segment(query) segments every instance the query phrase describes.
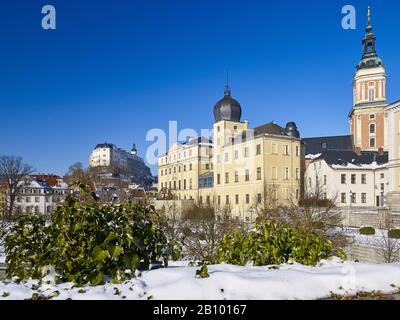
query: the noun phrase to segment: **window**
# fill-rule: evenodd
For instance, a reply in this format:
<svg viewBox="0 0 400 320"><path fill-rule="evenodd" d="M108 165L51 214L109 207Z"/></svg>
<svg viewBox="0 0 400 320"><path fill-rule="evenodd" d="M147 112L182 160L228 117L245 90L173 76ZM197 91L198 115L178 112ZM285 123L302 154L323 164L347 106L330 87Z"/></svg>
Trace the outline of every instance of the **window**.
<svg viewBox="0 0 400 320"><path fill-rule="evenodd" d="M327 149L327 142L326 144L325 142L321 144L322 149Z"/></svg>
<svg viewBox="0 0 400 320"><path fill-rule="evenodd" d="M190 164L190 169L189 169L191 172L192 168L192 164Z"/></svg>
<svg viewBox="0 0 400 320"><path fill-rule="evenodd" d="M31 198L30 197L26 197L26 202L29 203L31 202Z"/></svg>
<svg viewBox="0 0 400 320"><path fill-rule="evenodd" d="M245 195L246 203L247 204L251 203L250 202L250 195L248 194Z"/></svg>
<svg viewBox="0 0 400 320"><path fill-rule="evenodd" d="M257 144L256 149L256 155L261 155L261 144Z"/></svg>
<svg viewBox="0 0 400 320"><path fill-rule="evenodd" d="M361 184L366 184L366 174L362 174L361 177Z"/></svg>
<svg viewBox="0 0 400 320"><path fill-rule="evenodd" d="M209 203L210 205L210 196L207 196L206 200L208 205Z"/></svg>
<svg viewBox="0 0 400 320"><path fill-rule="evenodd" d="M351 184L356 184L356 174L351 174Z"/></svg>
<svg viewBox="0 0 400 320"><path fill-rule="evenodd" d="M323 177L324 181L323 182L325 186L327 183L327 176L325 175Z"/></svg>
<svg viewBox="0 0 400 320"><path fill-rule="evenodd" d="M239 173L236 169L235 174L235 183L238 183L239 181Z"/></svg>
<svg viewBox="0 0 400 320"><path fill-rule="evenodd" d="M341 193L341 203L344 204L346 203L346 193Z"/></svg>
<svg viewBox="0 0 400 320"><path fill-rule="evenodd" d="M257 196L257 203L261 204L260 203L262 202L262 195L260 192Z"/></svg>
<svg viewBox="0 0 400 320"><path fill-rule="evenodd" d="M296 146L295 151L295 155L298 156L299 156L299 146Z"/></svg>
<svg viewBox="0 0 400 320"><path fill-rule="evenodd" d="M296 180L300 180L300 169L298 168L296 168Z"/></svg>
<svg viewBox="0 0 400 320"><path fill-rule="evenodd" d="M284 145L283 147L283 151L284 155L289 155L289 145Z"/></svg>
<svg viewBox="0 0 400 320"><path fill-rule="evenodd" d="M184 167L183 171L186 172L186 165L184 165Z"/></svg>
<svg viewBox="0 0 400 320"><path fill-rule="evenodd" d="M239 196L237 193L235 196L235 204L238 205L239 203Z"/></svg>
<svg viewBox="0 0 400 320"><path fill-rule="evenodd" d="M239 157L239 153L238 150L235 150L234 153L234 158L236 161Z"/></svg>
<svg viewBox="0 0 400 320"><path fill-rule="evenodd" d="M374 120L375 118L375 114L370 114L369 117L370 120Z"/></svg>
<svg viewBox="0 0 400 320"><path fill-rule="evenodd" d="M272 152L273 154L277 154L277 144L273 143L272 146Z"/></svg>
<svg viewBox="0 0 400 320"><path fill-rule="evenodd" d="M356 193L351 193L351 203L354 204L356 203Z"/></svg>
<svg viewBox="0 0 400 320"><path fill-rule="evenodd" d="M174 167L174 174L176 174L176 167Z"/></svg>
<svg viewBox="0 0 400 320"><path fill-rule="evenodd" d="M181 180L178 181L178 187L180 191L181 189Z"/></svg>
<svg viewBox="0 0 400 320"><path fill-rule="evenodd" d="M380 188L383 193L384 189L384 183L381 183L380 187L381 186Z"/></svg>
<svg viewBox="0 0 400 320"><path fill-rule="evenodd" d="M369 91L369 101L371 102L375 100L375 90L374 88L370 88Z"/></svg>
<svg viewBox="0 0 400 320"><path fill-rule="evenodd" d="M384 179L385 176L384 173L381 173L380 176L381 179Z"/></svg>
<svg viewBox="0 0 400 320"><path fill-rule="evenodd" d="M172 172L170 167L169 170L169 174L173 173Z"/></svg>
<svg viewBox="0 0 400 320"><path fill-rule="evenodd" d="M341 174L341 184L346 184L346 174Z"/></svg>
<svg viewBox="0 0 400 320"><path fill-rule="evenodd" d="M221 184L220 175L221 174L217 174L217 184Z"/></svg>
<svg viewBox="0 0 400 320"><path fill-rule="evenodd" d="M218 195L218 203L217 201L218 205L221 205L221 197L222 196Z"/></svg>
<svg viewBox="0 0 400 320"><path fill-rule="evenodd" d="M258 167L257 170L257 180L261 180L261 167Z"/></svg>
<svg viewBox="0 0 400 320"><path fill-rule="evenodd" d="M296 200L300 199L299 198L299 194L300 195L299 189L296 189Z"/></svg>
<svg viewBox="0 0 400 320"><path fill-rule="evenodd" d="M369 128L370 126L370 132L371 134L375 134L375 124L370 124Z"/></svg>
<svg viewBox="0 0 400 320"><path fill-rule="evenodd" d="M226 195L226 205L229 205L230 203L229 195Z"/></svg>
<svg viewBox="0 0 400 320"><path fill-rule="evenodd" d="M174 181L174 189L175 191L177 186L176 181Z"/></svg>
<svg viewBox="0 0 400 320"><path fill-rule="evenodd" d="M186 190L186 179L184 179L184 188L182 189Z"/></svg>
<svg viewBox="0 0 400 320"><path fill-rule="evenodd" d="M283 170L283 176L284 180L289 180L289 169L288 167L284 167Z"/></svg>
<svg viewBox="0 0 400 320"><path fill-rule="evenodd" d="M225 183L228 184L229 184L229 173L225 173Z"/></svg>
<svg viewBox="0 0 400 320"><path fill-rule="evenodd" d="M250 148L246 147L245 146L244 153L245 158L248 158L249 156L249 149Z"/></svg>
<svg viewBox="0 0 400 320"><path fill-rule="evenodd" d="M236 126L234 126L234 132L237 132L238 131L238 127Z"/></svg>
<svg viewBox="0 0 400 320"><path fill-rule="evenodd" d="M206 170L209 170L210 169L210 165L208 164L205 165Z"/></svg>
<svg viewBox="0 0 400 320"><path fill-rule="evenodd" d="M192 179L190 179L190 191L192 188Z"/></svg>
<svg viewBox="0 0 400 320"><path fill-rule="evenodd" d="M249 169L246 169L245 174L245 181L249 181L250 179Z"/></svg>
<svg viewBox="0 0 400 320"><path fill-rule="evenodd" d="M225 153L225 162L228 162L229 160L229 154L227 153Z"/></svg>
<svg viewBox="0 0 400 320"><path fill-rule="evenodd" d="M361 201L364 205L366 202L366 193L362 193L361 196Z"/></svg>
<svg viewBox="0 0 400 320"><path fill-rule="evenodd" d="M370 138L370 148L375 148L375 138Z"/></svg>
<svg viewBox="0 0 400 320"><path fill-rule="evenodd" d="M276 180L277 178L277 168L276 167L272 167L272 179Z"/></svg>

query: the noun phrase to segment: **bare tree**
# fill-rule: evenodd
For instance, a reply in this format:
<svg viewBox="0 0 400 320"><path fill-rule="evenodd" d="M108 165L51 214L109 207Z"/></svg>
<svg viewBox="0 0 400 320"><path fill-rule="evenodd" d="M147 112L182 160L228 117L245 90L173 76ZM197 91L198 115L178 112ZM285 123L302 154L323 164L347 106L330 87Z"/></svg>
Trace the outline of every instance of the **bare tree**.
<svg viewBox="0 0 400 320"><path fill-rule="evenodd" d="M17 197L20 193L23 186L23 182L25 177L33 173L33 167L28 164L24 163L21 157L9 156L0 156L0 176L3 182L6 186L6 191L7 197L6 204L6 208L4 217L6 221L11 221L14 210L15 202Z"/></svg>
<svg viewBox="0 0 400 320"><path fill-rule="evenodd" d="M237 227L231 216L231 210L229 206L217 210L212 206L208 205L204 206L194 205L193 208L183 213L183 220L184 248L190 256L197 260L200 260L204 262L212 262L215 260L219 244L227 233L234 231Z"/></svg>
<svg viewBox="0 0 400 320"><path fill-rule="evenodd" d="M277 192L277 187L275 183L266 183L264 186L264 190L260 200L259 195L254 195L250 209L255 215L258 222L269 220L273 220L277 213L279 207L278 203Z"/></svg>
<svg viewBox="0 0 400 320"><path fill-rule="evenodd" d="M168 241L169 249L168 255L174 260L178 260L182 252L183 246L183 222L181 218L181 213L176 200L166 201L159 213L160 217L161 224L164 228L164 232L166 237Z"/></svg>
<svg viewBox="0 0 400 320"><path fill-rule="evenodd" d="M82 163L78 162L70 166L68 171L65 175L64 177L64 181L70 185L74 184L78 182L83 183L91 187L92 191L93 190L95 189L95 185L92 176L91 172L87 169L85 169Z"/></svg>
<svg viewBox="0 0 400 320"><path fill-rule="evenodd" d="M400 260L400 239L396 239L392 238L389 237L389 232L393 227L394 229L394 223L392 218L391 217L391 213L389 210L388 215L387 230L382 231L382 239L380 247L379 254L383 260L387 263L392 263L399 262Z"/></svg>

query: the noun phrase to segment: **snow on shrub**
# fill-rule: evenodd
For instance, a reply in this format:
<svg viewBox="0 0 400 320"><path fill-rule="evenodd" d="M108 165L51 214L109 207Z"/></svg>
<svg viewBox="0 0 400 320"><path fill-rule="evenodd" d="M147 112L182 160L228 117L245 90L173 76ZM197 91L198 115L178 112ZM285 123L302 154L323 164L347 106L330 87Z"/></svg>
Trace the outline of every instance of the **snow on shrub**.
<svg viewBox="0 0 400 320"><path fill-rule="evenodd" d="M121 204L105 205L99 205L95 202L90 204L83 204L69 195L64 204L51 214L51 223L47 223L42 216L32 214L20 217L5 240L6 260L7 265L6 276L11 277L16 276L20 279L40 279L46 274L42 273L46 266L53 266L56 273L58 281L71 281L81 284L89 283L97 285L109 280L117 282L133 277L136 270L147 269L151 263L160 261L167 246L167 242L158 221L158 217L151 208L129 202Z"/></svg>
<svg viewBox="0 0 400 320"><path fill-rule="evenodd" d="M256 229L248 232L238 231L232 234L227 234L219 248L218 254L220 262L244 266L252 262L254 266L276 265L288 262L289 260L297 262L304 265L316 265L320 260L329 258L335 256L345 258L345 253L341 250L333 250L331 241L323 241L316 234L308 232L306 233L299 229L286 227L270 222L256 226Z"/></svg>

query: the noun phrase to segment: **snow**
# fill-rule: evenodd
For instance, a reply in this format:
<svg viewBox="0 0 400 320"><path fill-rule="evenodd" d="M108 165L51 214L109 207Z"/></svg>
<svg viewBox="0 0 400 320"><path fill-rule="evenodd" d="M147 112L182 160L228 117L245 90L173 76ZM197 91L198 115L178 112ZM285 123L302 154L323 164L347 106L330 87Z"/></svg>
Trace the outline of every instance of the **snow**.
<svg viewBox="0 0 400 320"><path fill-rule="evenodd" d="M321 156L323 154L319 153L317 154L309 154L305 156L305 159L308 160L313 160Z"/></svg>
<svg viewBox="0 0 400 320"><path fill-rule="evenodd" d="M356 165L352 163L349 163L345 165L338 165L334 164L333 163L332 168L337 169L377 169L384 168L388 165L386 164L378 165L377 162L373 162L370 164L362 164Z"/></svg>
<svg viewBox="0 0 400 320"><path fill-rule="evenodd" d="M18 283L14 281L0 282L0 299L23 299L30 298L35 293L45 296L53 296L53 299L76 299L97 300L128 299L203 300L213 300L226 299L230 300L273 299L316 299L329 297L332 292L339 294L354 294L360 291L381 291L388 294L393 293L400 287L400 264L371 264L343 261L336 258L329 261L323 261L316 267L304 266L296 263L280 265L278 270L270 267L243 267L224 264L208 266L210 278L201 279L195 278L196 267L187 267L187 262L181 263L170 263L172 267L145 272L139 277L118 285L109 283L105 285L92 287L87 285L81 288L74 287L72 283L56 284L40 284L37 280Z"/></svg>

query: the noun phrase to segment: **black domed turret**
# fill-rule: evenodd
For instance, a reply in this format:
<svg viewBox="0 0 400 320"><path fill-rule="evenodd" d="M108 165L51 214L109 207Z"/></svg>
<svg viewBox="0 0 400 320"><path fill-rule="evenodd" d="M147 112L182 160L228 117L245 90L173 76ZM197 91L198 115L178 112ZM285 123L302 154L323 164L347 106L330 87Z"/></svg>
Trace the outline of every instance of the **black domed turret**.
<svg viewBox="0 0 400 320"><path fill-rule="evenodd" d="M288 135L296 138L300 138L300 134L298 130L295 122L290 122L288 123L287 124L285 130Z"/></svg>
<svg viewBox="0 0 400 320"><path fill-rule="evenodd" d="M223 99L217 102L214 107L214 111L215 123L223 120L236 122L240 122L242 112L241 108L240 103L231 97L231 92L228 85L225 90Z"/></svg>

